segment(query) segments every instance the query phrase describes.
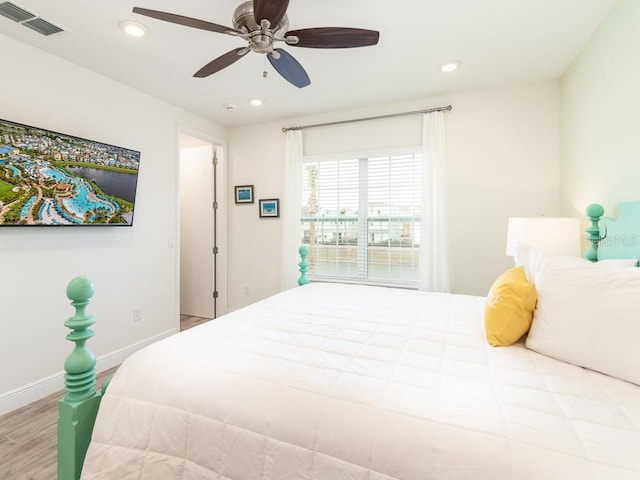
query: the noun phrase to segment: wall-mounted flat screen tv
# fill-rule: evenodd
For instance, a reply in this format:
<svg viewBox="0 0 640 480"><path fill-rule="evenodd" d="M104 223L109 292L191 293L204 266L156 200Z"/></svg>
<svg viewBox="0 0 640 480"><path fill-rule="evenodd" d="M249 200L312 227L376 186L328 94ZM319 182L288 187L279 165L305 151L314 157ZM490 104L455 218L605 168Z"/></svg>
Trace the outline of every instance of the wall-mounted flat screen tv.
<svg viewBox="0 0 640 480"><path fill-rule="evenodd" d="M0 226L15 226L132 225L133 220L140 156L140 152L133 150L0 119Z"/></svg>

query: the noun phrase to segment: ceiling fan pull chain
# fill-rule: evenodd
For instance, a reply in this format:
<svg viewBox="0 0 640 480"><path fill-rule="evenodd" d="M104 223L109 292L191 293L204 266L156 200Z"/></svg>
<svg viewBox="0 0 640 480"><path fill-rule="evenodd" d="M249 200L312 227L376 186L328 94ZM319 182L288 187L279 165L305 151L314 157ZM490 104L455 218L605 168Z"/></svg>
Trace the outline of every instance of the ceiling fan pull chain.
<svg viewBox="0 0 640 480"><path fill-rule="evenodd" d="M267 65L267 57L265 54L264 59L264 66L263 75L262 75L265 80L268 76Z"/></svg>

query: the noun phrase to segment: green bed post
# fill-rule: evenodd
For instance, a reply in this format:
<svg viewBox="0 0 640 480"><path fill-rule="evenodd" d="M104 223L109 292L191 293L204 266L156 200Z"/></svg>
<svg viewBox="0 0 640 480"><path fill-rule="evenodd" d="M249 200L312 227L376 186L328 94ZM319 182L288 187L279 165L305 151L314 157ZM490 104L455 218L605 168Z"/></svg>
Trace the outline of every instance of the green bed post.
<svg viewBox="0 0 640 480"><path fill-rule="evenodd" d="M86 341L95 334L90 328L95 322L94 316L87 314L85 310L94 292L94 286L88 278L80 276L73 279L67 286L66 293L76 311L63 325L73 330L65 338L75 343L75 347L64 363L65 375L65 395L59 402L58 437L58 480L79 480L84 459L90 440L101 397L96 390L96 357L85 345Z"/></svg>
<svg viewBox="0 0 640 480"><path fill-rule="evenodd" d="M308 270L308 264L306 258L308 254L308 246L302 245L299 249L299 253L301 260L299 264L299 270L301 274L298 280L298 285L302 286L308 284L309 280L307 279L306 274Z"/></svg>
<svg viewBox="0 0 640 480"><path fill-rule="evenodd" d="M593 262L597 262L597 257L598 243L604 238L600 234L600 229L598 224L604 212L604 208L599 204L594 203L587 206L585 212L592 224L585 230L588 235L588 240L590 245L585 254L585 258Z"/></svg>

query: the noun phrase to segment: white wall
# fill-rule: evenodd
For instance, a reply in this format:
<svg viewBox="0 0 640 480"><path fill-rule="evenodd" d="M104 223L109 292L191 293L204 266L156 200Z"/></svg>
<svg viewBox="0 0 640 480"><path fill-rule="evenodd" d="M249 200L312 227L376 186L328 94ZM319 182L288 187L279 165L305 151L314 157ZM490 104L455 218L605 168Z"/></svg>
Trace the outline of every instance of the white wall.
<svg viewBox="0 0 640 480"><path fill-rule="evenodd" d="M236 309L277 292L280 278L279 264L281 229L281 221L276 218L259 218L258 198L279 198L283 203L282 193L284 186L284 136L281 123L269 123L243 128L229 129L227 133L227 155L228 177L227 202L229 206L228 212L227 229L228 254L227 259L227 294L228 310ZM234 189L235 185L254 185L254 204L234 204Z"/></svg>
<svg viewBox="0 0 640 480"><path fill-rule="evenodd" d="M640 1L620 1L561 79L562 114L561 119L561 206L564 213L583 216L586 205L594 202L603 204L606 215L613 215L618 202L640 199L640 133L640 34Z"/></svg>
<svg viewBox="0 0 640 480"><path fill-rule="evenodd" d="M557 81L531 85L450 95L364 109L228 129L229 185L255 184L255 199L271 197L283 198L284 127L413 110L452 104L453 110L445 114L447 140L449 217L453 290L459 293L485 295L494 279L513 263L504 253L508 216L558 215L559 161L559 91ZM281 238L281 220L258 219L257 205L234 205L229 199L229 309L238 308L276 292L279 285L279 246ZM405 116L398 124L391 120L349 124L349 135L362 140L380 138L371 131L402 131L404 135L392 135L386 140L395 146L412 142L411 135L419 135L420 129L418 116L409 121ZM321 149L323 143L313 140L306 148ZM346 142L345 138L336 136L334 144Z"/></svg>
<svg viewBox="0 0 640 480"><path fill-rule="evenodd" d="M61 388L62 365L73 344L64 338L68 331L62 323L74 313L65 294L66 284L76 275L85 274L94 281L96 292L88 311L96 317L95 336L88 344L99 357L105 357L100 365L106 367L135 344L174 332L178 329L177 266L177 131L182 127L224 140L225 130L217 125L53 56L0 35L0 47L5 65L12 66L0 78L0 118L142 151L133 227L90 227L86 228L8 227L0 229L0 297L2 304L0 347L0 413ZM142 308L143 320L133 323L133 307Z"/></svg>

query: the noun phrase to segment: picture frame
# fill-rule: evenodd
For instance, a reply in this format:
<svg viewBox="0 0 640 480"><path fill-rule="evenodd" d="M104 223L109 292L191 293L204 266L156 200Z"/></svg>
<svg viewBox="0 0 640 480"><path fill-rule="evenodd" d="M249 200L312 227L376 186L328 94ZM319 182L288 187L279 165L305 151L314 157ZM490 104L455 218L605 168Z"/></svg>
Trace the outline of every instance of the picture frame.
<svg viewBox="0 0 640 480"><path fill-rule="evenodd" d="M254 203L254 185L242 185L240 186L235 186L235 204L250 204Z"/></svg>
<svg viewBox="0 0 640 480"><path fill-rule="evenodd" d="M279 199L259 199L259 214L260 218L279 218Z"/></svg>

